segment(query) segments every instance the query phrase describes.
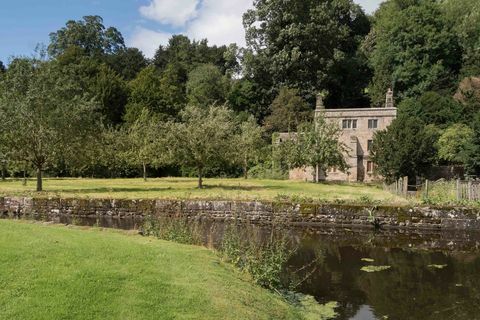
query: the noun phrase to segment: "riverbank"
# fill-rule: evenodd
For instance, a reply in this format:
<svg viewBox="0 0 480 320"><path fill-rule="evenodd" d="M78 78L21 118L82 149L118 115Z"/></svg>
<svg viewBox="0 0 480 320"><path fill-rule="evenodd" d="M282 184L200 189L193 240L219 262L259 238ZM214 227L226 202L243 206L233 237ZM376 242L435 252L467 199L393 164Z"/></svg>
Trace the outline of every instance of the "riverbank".
<svg viewBox="0 0 480 320"><path fill-rule="evenodd" d="M172 200L153 200L64 198L0 197L0 217L13 218L28 218L60 222L64 219L98 219L128 220L132 223L141 223L145 217L165 217L178 216L193 220L210 221L234 221L257 224L292 226L338 226L355 228L383 228L453 230L480 230L480 207L450 207L391 205L328 203L300 203L280 201Z"/></svg>
<svg viewBox="0 0 480 320"><path fill-rule="evenodd" d="M0 265L3 271L0 275L0 318L9 319L159 319L296 319L301 317L296 310L278 296L251 283L229 265L222 262L212 251L199 247L181 245L117 231L94 228L66 227L5 220L0 220Z"/></svg>

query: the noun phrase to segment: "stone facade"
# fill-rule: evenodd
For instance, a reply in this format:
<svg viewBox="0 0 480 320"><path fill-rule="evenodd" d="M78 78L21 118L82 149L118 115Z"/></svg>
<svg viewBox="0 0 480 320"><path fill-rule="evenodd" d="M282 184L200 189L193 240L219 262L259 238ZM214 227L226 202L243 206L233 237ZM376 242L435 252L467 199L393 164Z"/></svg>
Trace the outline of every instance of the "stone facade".
<svg viewBox="0 0 480 320"><path fill-rule="evenodd" d="M323 102L319 95L315 112L315 118L320 117L324 117L327 122L337 124L341 130L340 142L344 143L348 148L348 154L345 154L346 161L350 168L347 172L341 172L335 168L331 168L325 173L320 173L321 180L331 181L364 182L369 182L377 180L381 180L381 177L375 174L375 165L370 159L370 150L373 140L373 136L376 131L386 129L396 117L398 111L394 106L393 97L393 93L390 89L386 96L385 108L362 108L340 109L325 109ZM315 168L301 168L290 171L290 179L299 180L313 181L315 176Z"/></svg>
<svg viewBox="0 0 480 320"><path fill-rule="evenodd" d="M62 199L58 198L44 199L13 197L2 197L0 201L0 217L7 218L15 218L26 217L57 221L61 221L60 217L102 219L106 218L115 220L134 219L141 221L145 216L150 215L159 217L182 216L190 219L210 221L232 221L247 222L257 224L275 224L289 226L326 226L365 227L372 228L371 218L373 217L385 228L452 230L480 230L480 208L432 207L382 206L373 208L357 205L327 204L301 204L278 202L244 201L171 200L128 200L96 199Z"/></svg>

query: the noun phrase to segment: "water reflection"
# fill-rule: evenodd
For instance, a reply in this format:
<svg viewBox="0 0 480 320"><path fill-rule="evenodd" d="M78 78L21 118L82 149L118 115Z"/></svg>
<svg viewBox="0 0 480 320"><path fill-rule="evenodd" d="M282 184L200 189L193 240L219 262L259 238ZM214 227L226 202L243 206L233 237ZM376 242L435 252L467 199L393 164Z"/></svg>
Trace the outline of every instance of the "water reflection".
<svg viewBox="0 0 480 320"><path fill-rule="evenodd" d="M426 319L445 320L456 319L463 320L480 319L480 234L472 232L442 232L438 231L422 232L391 230L380 231L325 228L316 229L293 228L280 231L288 234L296 250L287 267L285 278L298 284L296 290L313 296L321 303L332 301L338 301L338 319L372 320L377 319ZM141 225L142 220L137 218L119 219L104 217L95 217L74 219L70 217L53 217L54 222L124 229L134 229ZM225 224L219 223L200 223L199 228L203 234L205 245L215 247L220 244ZM255 235L248 238L252 241L260 241L271 233L271 228L264 226L249 226ZM368 273L360 270L366 265L391 266L390 270ZM374 261L365 261L365 257Z"/></svg>

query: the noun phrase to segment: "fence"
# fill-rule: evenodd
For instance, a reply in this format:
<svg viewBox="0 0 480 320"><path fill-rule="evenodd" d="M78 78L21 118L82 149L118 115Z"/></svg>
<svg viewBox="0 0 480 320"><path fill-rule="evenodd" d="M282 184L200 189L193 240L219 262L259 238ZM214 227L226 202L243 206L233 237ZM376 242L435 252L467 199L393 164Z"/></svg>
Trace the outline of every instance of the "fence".
<svg viewBox="0 0 480 320"><path fill-rule="evenodd" d="M385 189L394 194L405 197L413 197L427 199L440 202L469 201L480 201L480 179L470 180L446 180L442 179L435 181L426 180L422 183L417 185L409 185L407 176L390 185L385 185Z"/></svg>

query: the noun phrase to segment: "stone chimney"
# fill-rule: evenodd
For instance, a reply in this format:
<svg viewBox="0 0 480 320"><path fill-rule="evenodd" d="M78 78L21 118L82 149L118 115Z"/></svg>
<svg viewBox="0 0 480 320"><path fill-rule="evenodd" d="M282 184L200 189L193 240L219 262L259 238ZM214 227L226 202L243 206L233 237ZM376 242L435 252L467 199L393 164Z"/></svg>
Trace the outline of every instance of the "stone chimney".
<svg viewBox="0 0 480 320"><path fill-rule="evenodd" d="M316 108L317 110L324 109L325 109L324 103L323 101L323 97L321 93L319 93L318 95L317 93L316 100Z"/></svg>
<svg viewBox="0 0 480 320"><path fill-rule="evenodd" d="M387 92L386 97L385 108L394 108L394 94L391 88L389 88Z"/></svg>

